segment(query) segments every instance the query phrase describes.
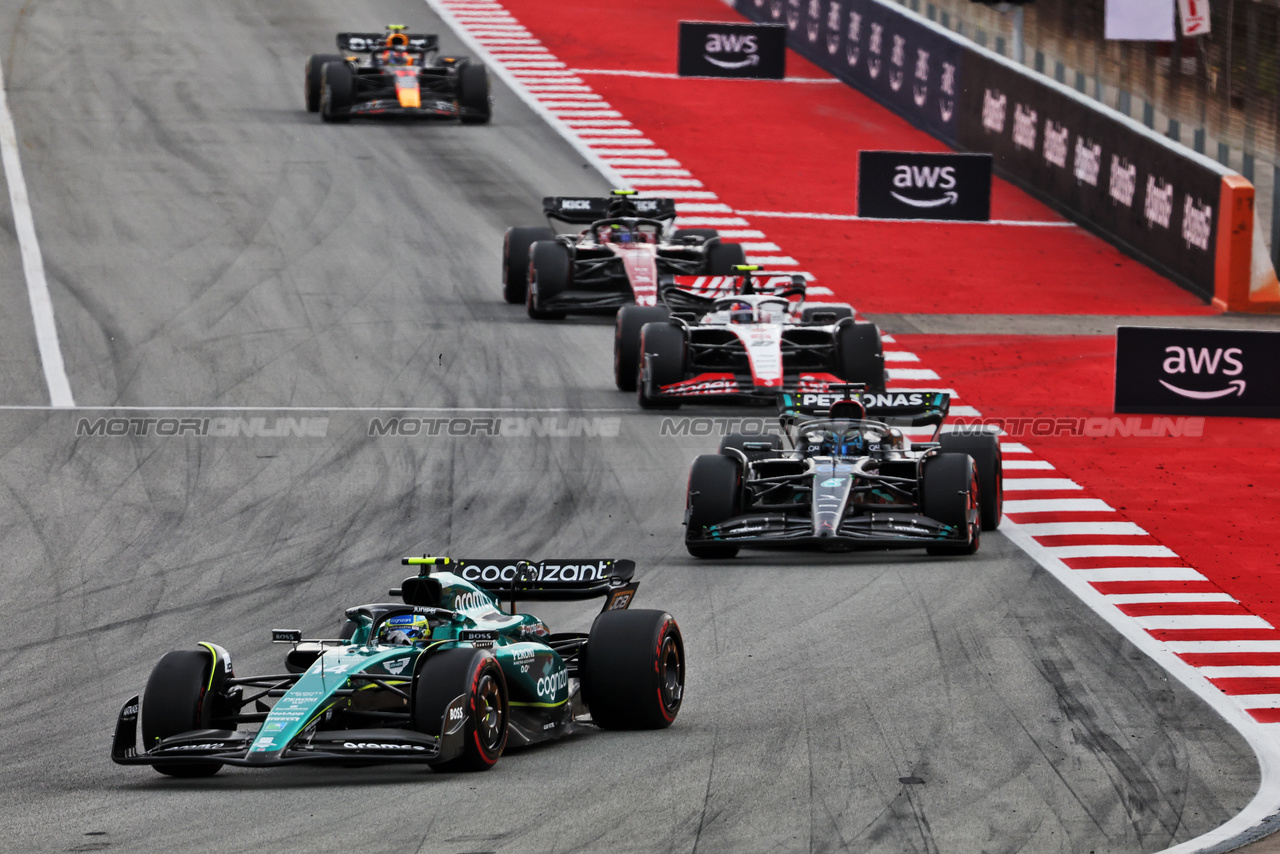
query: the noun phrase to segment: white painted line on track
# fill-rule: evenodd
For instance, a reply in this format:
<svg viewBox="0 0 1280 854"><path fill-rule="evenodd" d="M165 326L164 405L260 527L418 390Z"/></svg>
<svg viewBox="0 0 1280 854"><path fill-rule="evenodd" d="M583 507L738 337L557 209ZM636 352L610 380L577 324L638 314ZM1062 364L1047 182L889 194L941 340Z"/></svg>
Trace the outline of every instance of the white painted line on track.
<svg viewBox="0 0 1280 854"><path fill-rule="evenodd" d="M907 224L946 224L969 225L1019 226L1048 227L1079 227L1074 222L1001 220L974 221L929 219L913 219L909 220L863 217L855 215L807 212L751 211L744 210L737 212L744 216L771 218L810 219L832 221L846 221L879 222Z"/></svg>
<svg viewBox="0 0 1280 854"><path fill-rule="evenodd" d="M0 153L8 189L41 361L51 403L55 407L72 407L74 402L61 351L42 257L35 229L32 209L20 161L16 129L7 102L6 84L0 70Z"/></svg>
<svg viewBox="0 0 1280 854"><path fill-rule="evenodd" d="M1005 501L1003 507L1005 514L1020 514L1062 512L1114 512L1114 508L1101 499L1089 498L1072 498L1070 499L1026 499ZM1008 452L1007 444L1002 444L1002 449ZM1006 468L1010 468L1010 461L1004 463Z"/></svg>
<svg viewBox="0 0 1280 854"><path fill-rule="evenodd" d="M1221 629L1235 630L1242 629L1269 629L1273 627L1263 618L1251 614L1229 615L1182 615L1154 615L1133 618L1140 627L1149 630L1188 630Z"/></svg>
<svg viewBox="0 0 1280 854"><path fill-rule="evenodd" d="M1003 483L1004 492L1023 491L1074 490L1080 490L1084 488L1069 479L1065 478L1004 478Z"/></svg>
<svg viewBox="0 0 1280 854"><path fill-rule="evenodd" d="M1181 654L1227 653L1280 653L1280 641L1246 640L1228 640L1226 641L1167 641L1166 646L1174 652Z"/></svg>
<svg viewBox="0 0 1280 854"><path fill-rule="evenodd" d="M1103 544L1101 545L1055 546L1046 547L1054 556L1063 559L1105 557L1144 558L1178 558L1177 553L1163 545L1139 545L1135 546L1125 545Z"/></svg>
<svg viewBox="0 0 1280 854"><path fill-rule="evenodd" d="M1237 603L1238 601L1228 594L1224 593L1134 593L1130 594L1106 594L1108 601L1115 605L1136 604L1201 603L1205 602L1220 603Z"/></svg>
<svg viewBox="0 0 1280 854"><path fill-rule="evenodd" d="M1265 709L1272 708L1280 708L1280 695L1274 694L1254 694L1252 695L1232 695L1233 699L1243 708Z"/></svg>
<svg viewBox="0 0 1280 854"><path fill-rule="evenodd" d="M1208 679L1233 678L1267 678L1271 679L1280 677L1280 666L1206 666L1198 669Z"/></svg>
<svg viewBox="0 0 1280 854"><path fill-rule="evenodd" d="M1046 461L1040 460L1005 460L1002 465L1005 470L1053 470L1054 468L1052 464Z"/></svg>
<svg viewBox="0 0 1280 854"><path fill-rule="evenodd" d="M1090 569L1072 570L1080 579L1092 583L1138 581L1208 581L1206 577L1197 570L1191 567L1169 566L1171 567L1111 567Z"/></svg>
<svg viewBox="0 0 1280 854"><path fill-rule="evenodd" d="M1035 537L1074 535L1114 535L1147 536L1148 532L1133 522L1046 522L1044 523L1021 523L1023 530Z"/></svg>

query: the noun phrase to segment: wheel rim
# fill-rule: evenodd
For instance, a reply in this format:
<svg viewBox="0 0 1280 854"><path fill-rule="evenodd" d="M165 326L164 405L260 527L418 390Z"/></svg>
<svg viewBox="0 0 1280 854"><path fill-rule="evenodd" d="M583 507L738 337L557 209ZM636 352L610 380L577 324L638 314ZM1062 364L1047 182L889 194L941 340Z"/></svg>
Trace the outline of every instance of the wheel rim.
<svg viewBox="0 0 1280 854"><path fill-rule="evenodd" d="M663 641L658 660L658 673L660 688L660 694L665 711L670 717L679 707L682 699L683 687L683 670L679 646L674 637L668 634Z"/></svg>
<svg viewBox="0 0 1280 854"><path fill-rule="evenodd" d="M502 694L500 686L491 673L486 673L481 679L476 691L475 703L476 715L476 730L480 743L487 752L495 753L499 750L505 728L505 710L502 703Z"/></svg>
<svg viewBox="0 0 1280 854"><path fill-rule="evenodd" d="M979 498L979 486L976 471L972 478L969 492L968 507L969 513L975 517L976 521L970 525L970 541L976 549L980 540L981 524L981 508Z"/></svg>

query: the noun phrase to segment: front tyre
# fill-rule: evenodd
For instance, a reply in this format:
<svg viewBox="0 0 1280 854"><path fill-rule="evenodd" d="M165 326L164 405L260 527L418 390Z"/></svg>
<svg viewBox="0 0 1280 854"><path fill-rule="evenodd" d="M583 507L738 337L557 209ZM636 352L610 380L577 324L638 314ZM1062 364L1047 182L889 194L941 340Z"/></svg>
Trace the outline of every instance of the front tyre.
<svg viewBox="0 0 1280 854"><path fill-rule="evenodd" d="M742 505L742 466L738 460L722 454L697 456L691 469L688 483L686 507L687 517L686 548L693 557L708 559L726 559L735 557L739 550L737 545L696 538L701 537L709 526L717 525L740 514Z"/></svg>
<svg viewBox="0 0 1280 854"><path fill-rule="evenodd" d="M323 65L321 75L321 92L319 110L323 121L331 123L344 123L350 121L349 109L354 103L355 81L350 65L345 61L331 61Z"/></svg>
<svg viewBox="0 0 1280 854"><path fill-rule="evenodd" d="M415 680L412 722L416 730L442 739L449 724L445 719L447 708L458 696L465 695L464 708L466 716L463 726L463 750L458 756L431 764L434 769L442 771L485 771L495 765L506 746L509 710L507 686L500 666L494 657L481 650L457 648L428 655Z"/></svg>
<svg viewBox="0 0 1280 854"><path fill-rule="evenodd" d="M150 749L163 739L191 731L210 728L212 699L208 691L210 674L213 663L209 654L201 650L178 650L165 654L153 669L144 690L141 712L141 726L144 749ZM222 767L221 763L207 762L153 765L159 773L176 777L204 777L213 775Z"/></svg>
<svg viewBox="0 0 1280 854"><path fill-rule="evenodd" d="M572 274L572 258L569 248L555 240L542 240L532 244L529 253L530 272L529 276L530 284L525 298L528 317L539 320L563 319L566 312L546 309L546 304L569 288Z"/></svg>
<svg viewBox="0 0 1280 854"><path fill-rule="evenodd" d="M942 453L926 460L922 477L923 513L931 519L964 532L965 539L940 542L926 547L927 553L933 555L971 555L979 549L981 525L970 525L970 512L977 510L980 518L980 506L977 470L971 457L964 453Z"/></svg>
<svg viewBox="0 0 1280 854"><path fill-rule="evenodd" d="M506 230L504 237L502 264L502 279L504 300L512 305L524 304L527 296L530 271L529 249L535 242L544 240L553 241L556 235L552 229L542 226L532 227L513 227Z"/></svg>
<svg viewBox="0 0 1280 854"><path fill-rule="evenodd" d="M319 54L310 56L306 62L304 82L304 97L307 111L314 113L320 111L322 69L327 62L343 62L343 56Z"/></svg>
<svg viewBox="0 0 1280 854"><path fill-rule="evenodd" d="M591 628L581 669L582 695L596 724L605 729L665 729L674 722L682 703L685 679L685 665L683 641L677 622L667 613L657 610L617 610L600 613Z"/></svg>
<svg viewBox="0 0 1280 854"><path fill-rule="evenodd" d="M986 531L995 530L999 526L1003 511L1002 454L997 436L988 432L958 430L954 432L942 434L939 438L942 452L967 453L974 460L977 471L980 499L982 529Z"/></svg>
<svg viewBox="0 0 1280 854"><path fill-rule="evenodd" d="M647 322L665 323L669 316L669 310L660 306L632 306L623 306L618 312L615 319L615 342L614 363L615 383L618 389L624 391L635 391L640 361L641 347L641 330Z"/></svg>
<svg viewBox="0 0 1280 854"><path fill-rule="evenodd" d="M680 382L685 379L685 335L680 328L669 323L646 323L640 330L640 367L637 391L639 405L646 409L677 409L680 404L675 400L665 400L655 394L651 395L648 390L658 391L663 387Z"/></svg>
<svg viewBox="0 0 1280 854"><path fill-rule="evenodd" d="M489 79L486 68L482 63L469 62L459 70L458 97L458 105L464 111L460 113L460 123L465 124L485 124L491 120L491 107L489 97Z"/></svg>

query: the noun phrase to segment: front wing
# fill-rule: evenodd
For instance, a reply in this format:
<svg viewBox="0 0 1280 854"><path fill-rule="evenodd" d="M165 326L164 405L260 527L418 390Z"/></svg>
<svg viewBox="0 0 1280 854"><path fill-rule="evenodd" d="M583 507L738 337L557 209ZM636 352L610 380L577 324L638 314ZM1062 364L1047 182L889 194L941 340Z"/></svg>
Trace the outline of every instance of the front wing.
<svg viewBox="0 0 1280 854"><path fill-rule="evenodd" d="M918 548L949 543L962 544L966 542L968 531L940 523L921 514L901 512L871 512L864 515L845 517L836 531L818 531L810 517L780 514L760 514L735 517L700 531L687 531L686 541L691 544L725 543L760 548L819 549L837 551L868 548Z"/></svg>
<svg viewBox="0 0 1280 854"><path fill-rule="evenodd" d="M344 114L353 118L392 118L421 120L440 119L457 119L481 114L470 108L462 107L453 101L424 99L420 107L406 107L401 105L396 98L358 102L345 110L335 111L340 115Z"/></svg>
<svg viewBox="0 0 1280 854"><path fill-rule="evenodd" d="M167 765L189 765L195 761L251 767L266 767L306 763L330 764L427 763L445 761L462 754L466 715L461 716L438 737L403 728L383 728L360 730L319 730L300 737L284 749L276 752L251 751L256 734L233 730L194 730L164 739L149 749L140 752L136 746L140 696L134 696L124 704L118 717L111 753L112 760L118 764ZM449 706L458 705L465 695Z"/></svg>
<svg viewBox="0 0 1280 854"><path fill-rule="evenodd" d="M846 381L830 373L815 372L784 376L781 384L769 385L759 384L750 374L718 373L703 373L669 385L657 387L646 376L646 396L652 400L668 400L681 403L749 403L776 404L779 393L830 393L834 386L844 386Z"/></svg>

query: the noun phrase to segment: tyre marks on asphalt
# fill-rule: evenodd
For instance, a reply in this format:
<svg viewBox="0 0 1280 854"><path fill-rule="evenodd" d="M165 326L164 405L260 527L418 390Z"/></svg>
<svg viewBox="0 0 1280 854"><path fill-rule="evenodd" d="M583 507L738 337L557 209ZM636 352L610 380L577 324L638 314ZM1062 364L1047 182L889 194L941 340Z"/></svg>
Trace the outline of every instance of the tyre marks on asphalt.
<svg viewBox="0 0 1280 854"><path fill-rule="evenodd" d="M1001 440L1005 460L1005 519L1001 529L1119 630L1167 666L1174 661L1187 665L1170 670L1224 713L1261 752L1280 758L1280 631L1248 609L1147 532L1055 468L1023 443ZM598 94L577 70L569 69L500 3L489 0L428 0L455 27L466 32L515 78L528 96L553 115L633 190L677 198L678 227L716 227L724 237L747 242L748 262L802 273L801 265L748 220L723 203L714 192ZM886 334L885 353L891 389L936 389L944 379ZM1224 839L1254 823L1280 804L1280 797L1264 779L1263 790L1253 805L1211 836ZM953 402L952 415L963 418L982 416L975 407ZM828 296L831 290L817 285L810 292ZM1233 707L1248 716L1231 715Z"/></svg>

